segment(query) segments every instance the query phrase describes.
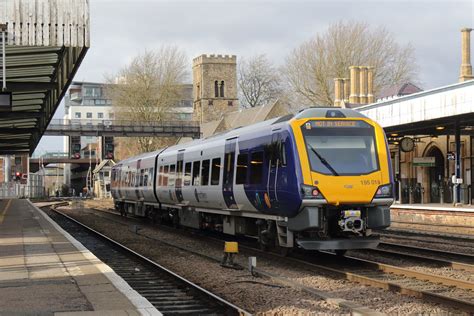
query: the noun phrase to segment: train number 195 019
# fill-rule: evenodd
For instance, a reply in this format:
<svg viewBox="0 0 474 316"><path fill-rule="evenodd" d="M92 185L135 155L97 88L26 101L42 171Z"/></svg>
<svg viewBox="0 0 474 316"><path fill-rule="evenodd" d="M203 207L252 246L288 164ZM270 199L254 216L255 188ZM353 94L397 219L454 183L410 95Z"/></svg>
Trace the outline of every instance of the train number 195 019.
<svg viewBox="0 0 474 316"><path fill-rule="evenodd" d="M381 181L380 183L380 180L361 180L361 185L380 185Z"/></svg>

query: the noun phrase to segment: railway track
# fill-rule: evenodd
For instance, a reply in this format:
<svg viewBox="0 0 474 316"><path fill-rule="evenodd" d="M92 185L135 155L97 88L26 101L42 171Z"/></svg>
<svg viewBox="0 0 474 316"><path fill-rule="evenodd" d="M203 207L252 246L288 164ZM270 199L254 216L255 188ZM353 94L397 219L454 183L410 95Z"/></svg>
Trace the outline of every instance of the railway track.
<svg viewBox="0 0 474 316"><path fill-rule="evenodd" d="M249 315L249 313L240 308L191 282L115 241L90 228L69 216L57 210L52 209L45 212L64 229L80 242L102 261L107 264L135 290L144 297L164 315Z"/></svg>
<svg viewBox="0 0 474 316"><path fill-rule="evenodd" d="M296 253L291 257L283 257L269 252L265 252L248 245L240 244L239 248L254 256L258 255L272 260L299 266L309 270L316 269L334 276L363 284L388 290L457 308L469 312L474 311L474 283L426 273L383 263L346 256L342 257L327 253ZM222 244L222 240L216 240L211 237L201 237ZM199 255L206 256L191 249L184 249L185 250ZM108 213L119 216L116 212L105 211ZM167 244L184 250L183 247Z"/></svg>

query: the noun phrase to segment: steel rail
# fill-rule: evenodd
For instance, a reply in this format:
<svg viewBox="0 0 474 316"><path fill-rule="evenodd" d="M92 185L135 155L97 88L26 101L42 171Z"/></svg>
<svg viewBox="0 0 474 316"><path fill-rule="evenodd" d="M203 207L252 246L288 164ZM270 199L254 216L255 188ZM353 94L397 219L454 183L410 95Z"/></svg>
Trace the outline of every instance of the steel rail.
<svg viewBox="0 0 474 316"><path fill-rule="evenodd" d="M323 291L308 287L298 282L293 281L285 277L279 276L259 268L258 269L254 268L251 272L272 279L277 282L308 293L328 302L350 310L353 315L378 316L384 315L384 314L371 309L351 301L335 297L332 295ZM187 248L176 245L163 240L148 236L141 233L136 233L140 236L154 240L168 246L173 247L216 262L220 263L222 259ZM123 218L125 218L118 213L109 210L94 208L88 208L88 209L107 214ZM212 241L221 243L223 241L210 237L205 237ZM246 268L236 264L236 266L243 269ZM115 221L116 223L123 224L122 222ZM127 218L131 220L135 218ZM239 243L240 249L242 247ZM252 250L252 248L247 248Z"/></svg>
<svg viewBox="0 0 474 316"><path fill-rule="evenodd" d="M225 315L251 315L250 313L207 290L186 279L166 268L146 257L129 248L80 222L64 213L53 208L49 209L62 216L68 220L78 225L89 233L103 240L104 240L128 255L133 257L157 270L166 274L177 281L177 283L181 283L181 287L183 285L192 289L200 295L205 296L207 301L214 302L222 307L223 310L226 310ZM161 311L165 314L166 314L166 311ZM131 288L135 288L132 284Z"/></svg>
<svg viewBox="0 0 474 316"><path fill-rule="evenodd" d="M317 258L311 257L307 253L300 257L283 257L271 252L266 252L251 246L239 244L239 249L243 249L279 260L282 260L296 264L317 269L338 277L351 281L423 299L472 312L474 309L474 283L416 271L382 263L346 256L337 256L329 253L321 252ZM463 294L464 299L445 295L442 292L448 293L452 291L454 286L458 291L464 291ZM206 240L223 241L206 236ZM105 212L118 216L120 215L106 210ZM318 259L318 264L313 261Z"/></svg>

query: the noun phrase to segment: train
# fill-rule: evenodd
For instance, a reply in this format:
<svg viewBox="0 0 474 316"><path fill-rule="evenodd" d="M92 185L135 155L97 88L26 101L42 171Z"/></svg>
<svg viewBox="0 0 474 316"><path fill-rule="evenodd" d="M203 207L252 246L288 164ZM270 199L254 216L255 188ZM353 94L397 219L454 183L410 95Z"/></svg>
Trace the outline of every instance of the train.
<svg viewBox="0 0 474 316"><path fill-rule="evenodd" d="M384 130L374 121L352 109L329 107L311 107L292 115L287 115L174 146L122 160L113 167L111 173L111 191L115 207L121 214L145 217L155 221L195 229L216 231L228 235L253 237L264 249L274 248L286 253L295 248L310 250L330 250L340 253L349 249L375 248L380 241L372 231L390 226L390 207L394 199L394 187L389 148Z"/></svg>

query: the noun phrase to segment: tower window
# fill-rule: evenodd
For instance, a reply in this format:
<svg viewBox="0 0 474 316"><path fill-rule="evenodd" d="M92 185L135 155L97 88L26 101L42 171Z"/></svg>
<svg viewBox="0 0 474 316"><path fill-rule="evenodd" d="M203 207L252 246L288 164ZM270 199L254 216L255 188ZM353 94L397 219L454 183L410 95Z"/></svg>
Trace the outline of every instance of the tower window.
<svg viewBox="0 0 474 316"><path fill-rule="evenodd" d="M233 106L233 101L228 101L228 106Z"/></svg>
<svg viewBox="0 0 474 316"><path fill-rule="evenodd" d="M221 81L220 88L220 97L224 97L224 81Z"/></svg>
<svg viewBox="0 0 474 316"><path fill-rule="evenodd" d="M208 100L208 105L211 106L213 105L213 100Z"/></svg>
<svg viewBox="0 0 474 316"><path fill-rule="evenodd" d="M219 97L219 87L217 79L214 84L215 93L215 97Z"/></svg>

